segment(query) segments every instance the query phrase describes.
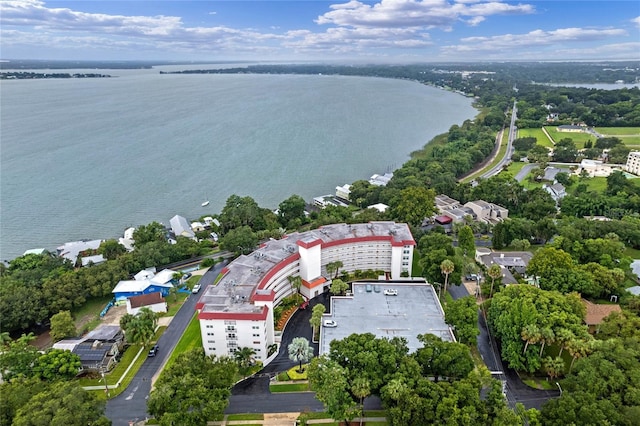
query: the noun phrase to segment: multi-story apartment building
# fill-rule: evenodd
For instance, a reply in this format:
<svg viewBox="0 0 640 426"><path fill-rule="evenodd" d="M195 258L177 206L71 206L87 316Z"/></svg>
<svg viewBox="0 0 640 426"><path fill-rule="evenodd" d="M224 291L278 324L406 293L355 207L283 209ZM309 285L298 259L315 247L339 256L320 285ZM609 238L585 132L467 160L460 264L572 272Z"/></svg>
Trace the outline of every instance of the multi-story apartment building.
<svg viewBox="0 0 640 426"><path fill-rule="evenodd" d="M205 353L221 356L232 355L239 347L249 347L255 350L257 359L264 362L267 358L269 346L275 343L273 309L282 299L296 291L288 277L301 277L300 293L306 298L312 298L322 293L331 283L332 276L327 273L326 264L338 261L343 262L340 271L371 270L383 271L386 278L393 279L411 275L414 241L407 225L393 222L371 222L366 224L336 224L324 226L316 230L291 234L280 240L270 240L248 255L242 255L224 268L222 272L223 276L216 286L209 286L196 305Z"/></svg>

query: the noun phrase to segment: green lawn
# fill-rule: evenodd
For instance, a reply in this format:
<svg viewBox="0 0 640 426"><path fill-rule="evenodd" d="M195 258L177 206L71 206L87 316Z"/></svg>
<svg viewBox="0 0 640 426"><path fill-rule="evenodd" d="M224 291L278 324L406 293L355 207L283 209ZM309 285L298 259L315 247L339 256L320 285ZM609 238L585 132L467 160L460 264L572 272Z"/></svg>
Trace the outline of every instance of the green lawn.
<svg viewBox="0 0 640 426"><path fill-rule="evenodd" d="M517 135L518 138L531 137L535 137L537 141L537 144L549 148L553 148L553 143L546 135L541 128L535 129L537 128L527 128L525 129L519 129Z"/></svg>
<svg viewBox="0 0 640 426"><path fill-rule="evenodd" d="M77 309L72 311L72 315L75 321L78 331L89 331L94 329L100 322L99 314L113 298L113 295L109 295L100 298L90 299L83 305Z"/></svg>
<svg viewBox="0 0 640 426"><path fill-rule="evenodd" d="M556 143L562 139L568 138L572 139L578 149L583 149L586 142L590 140L595 144L596 138L592 134L579 132L559 132L556 130L556 126L545 126L545 128L554 141Z"/></svg>
<svg viewBox="0 0 640 426"><path fill-rule="evenodd" d="M594 191L599 193L603 193L606 189L607 185L606 177L594 177L581 180L579 180L578 183L585 183L587 186L587 191Z"/></svg>
<svg viewBox="0 0 640 426"><path fill-rule="evenodd" d="M626 247L624 251L624 255L627 256L631 257L633 259L640 259L640 249L635 249L630 247Z"/></svg>
<svg viewBox="0 0 640 426"><path fill-rule="evenodd" d="M305 382L306 383L296 383L272 384L268 387L272 393L296 392L303 392L310 391L309 384Z"/></svg>
<svg viewBox="0 0 640 426"><path fill-rule="evenodd" d="M620 136L636 136L640 137L640 127L599 127L595 130L603 135Z"/></svg>
<svg viewBox="0 0 640 426"><path fill-rule="evenodd" d="M190 322L187 326L183 334L166 363L165 368L169 368L179 354L186 352L192 349L202 347L202 337L200 333L200 328L197 316L197 312L195 312Z"/></svg>
<svg viewBox="0 0 640 426"><path fill-rule="evenodd" d="M510 163L506 170L509 173L513 176L515 176L524 166L528 164L529 163L521 162L514 162Z"/></svg>

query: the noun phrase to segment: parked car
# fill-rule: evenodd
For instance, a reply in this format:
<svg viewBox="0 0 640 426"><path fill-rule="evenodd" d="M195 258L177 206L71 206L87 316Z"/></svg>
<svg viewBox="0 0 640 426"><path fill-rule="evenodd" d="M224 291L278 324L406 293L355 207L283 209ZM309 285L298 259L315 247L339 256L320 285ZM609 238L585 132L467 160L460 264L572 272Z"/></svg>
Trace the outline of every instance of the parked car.
<svg viewBox="0 0 640 426"><path fill-rule="evenodd" d="M374 291L375 293L379 293L380 291L380 286L378 285L374 285Z"/></svg>
<svg viewBox="0 0 640 426"><path fill-rule="evenodd" d="M387 296L397 296L398 294L397 290L395 289L385 289L383 293Z"/></svg>
<svg viewBox="0 0 640 426"><path fill-rule="evenodd" d="M148 353L148 357L153 357L157 354L159 349L159 345L155 344L156 345L153 345L151 349L150 349Z"/></svg>
<svg viewBox="0 0 640 426"><path fill-rule="evenodd" d="M324 327L333 328L337 327L337 323L333 320L325 320L324 319L323 324Z"/></svg>
<svg viewBox="0 0 640 426"><path fill-rule="evenodd" d="M366 284L365 287L366 292L372 292L372 291L373 288L371 284Z"/></svg>
<svg viewBox="0 0 640 426"><path fill-rule="evenodd" d="M194 294L199 292L201 288L201 286L199 283L195 285L194 286L192 289L192 293L194 293Z"/></svg>

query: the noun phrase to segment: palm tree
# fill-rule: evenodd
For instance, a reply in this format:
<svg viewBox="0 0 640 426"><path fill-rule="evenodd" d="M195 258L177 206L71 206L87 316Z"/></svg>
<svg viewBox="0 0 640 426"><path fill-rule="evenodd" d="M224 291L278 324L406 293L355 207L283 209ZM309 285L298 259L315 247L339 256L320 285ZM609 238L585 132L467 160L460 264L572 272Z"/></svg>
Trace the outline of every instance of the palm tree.
<svg viewBox="0 0 640 426"><path fill-rule="evenodd" d="M454 263L450 260L446 259L442 261L440 266L442 274L445 275L445 281L444 288L445 296L447 291L448 279L449 275L454 271L455 267Z"/></svg>
<svg viewBox="0 0 640 426"><path fill-rule="evenodd" d="M287 278L290 284L292 293L293 293L293 289L298 295L300 293L300 289L302 284L302 278L299 276L288 276Z"/></svg>
<svg viewBox="0 0 640 426"><path fill-rule="evenodd" d="M559 356L554 358L547 356L543 362L544 369L552 380L558 377L564 373L565 364L563 359Z"/></svg>
<svg viewBox="0 0 640 426"><path fill-rule="evenodd" d="M497 264L492 264L489 268L487 272L488 276L492 278L491 288L490 293L490 298L492 297L494 286L495 280L501 276L502 274L501 267Z"/></svg>
<svg viewBox="0 0 640 426"><path fill-rule="evenodd" d="M298 372L301 373L303 372L302 365L303 362L307 362L313 355L314 351L309 342L306 338L302 337L297 337L292 340L288 347L289 358L295 362L299 362L299 367Z"/></svg>
<svg viewBox="0 0 640 426"><path fill-rule="evenodd" d="M364 414L364 399L371 394L370 384L369 380L363 377L358 377L353 380L352 391L353 395L360 399L361 412L360 421L360 425L362 425L363 418Z"/></svg>
<svg viewBox="0 0 640 426"><path fill-rule="evenodd" d="M560 350L558 355L560 358L567 342L573 339L575 339L575 335L574 334L571 330L565 328L561 328L556 331L556 340L560 345Z"/></svg>
<svg viewBox="0 0 640 426"><path fill-rule="evenodd" d="M238 363L238 364L241 369L245 369L251 365L253 361L253 357L256 353L256 351L249 347L242 347L235 351L234 355L235 359Z"/></svg>
<svg viewBox="0 0 640 426"><path fill-rule="evenodd" d="M334 278L337 278L339 272L339 268L343 267L343 263L340 261L335 261L333 262L329 262L326 266L327 273L330 275L335 274Z"/></svg>
<svg viewBox="0 0 640 426"><path fill-rule="evenodd" d="M522 329L521 335L522 339L526 342L524 347L523 354L526 353L529 344L537 344L540 340L540 331L538 327L534 324L529 324Z"/></svg>
<svg viewBox="0 0 640 426"><path fill-rule="evenodd" d="M555 335L552 329L547 327L544 327L540 329L541 339L540 339L542 343L539 355L541 358L546 343L552 344L555 340Z"/></svg>

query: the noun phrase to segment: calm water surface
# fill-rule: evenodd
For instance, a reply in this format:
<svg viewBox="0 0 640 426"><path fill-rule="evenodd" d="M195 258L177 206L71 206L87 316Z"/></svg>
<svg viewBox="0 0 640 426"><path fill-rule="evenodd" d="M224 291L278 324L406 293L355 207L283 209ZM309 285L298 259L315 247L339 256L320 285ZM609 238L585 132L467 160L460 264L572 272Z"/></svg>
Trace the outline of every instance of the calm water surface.
<svg viewBox="0 0 640 426"><path fill-rule="evenodd" d="M5 81L0 82L0 260L11 259L31 248L42 247L50 249L72 240L119 237L125 228L157 221L164 223L178 213L190 219L219 212L230 195L252 196L261 206L272 208L294 193L310 200L315 196L336 192L334 187L398 168L409 158L409 153L420 148L434 136L476 115L470 99L413 82L387 79L329 76L207 75L161 75L155 70L99 71L119 77L104 79ZM200 207L203 200L211 200L207 208Z"/></svg>

